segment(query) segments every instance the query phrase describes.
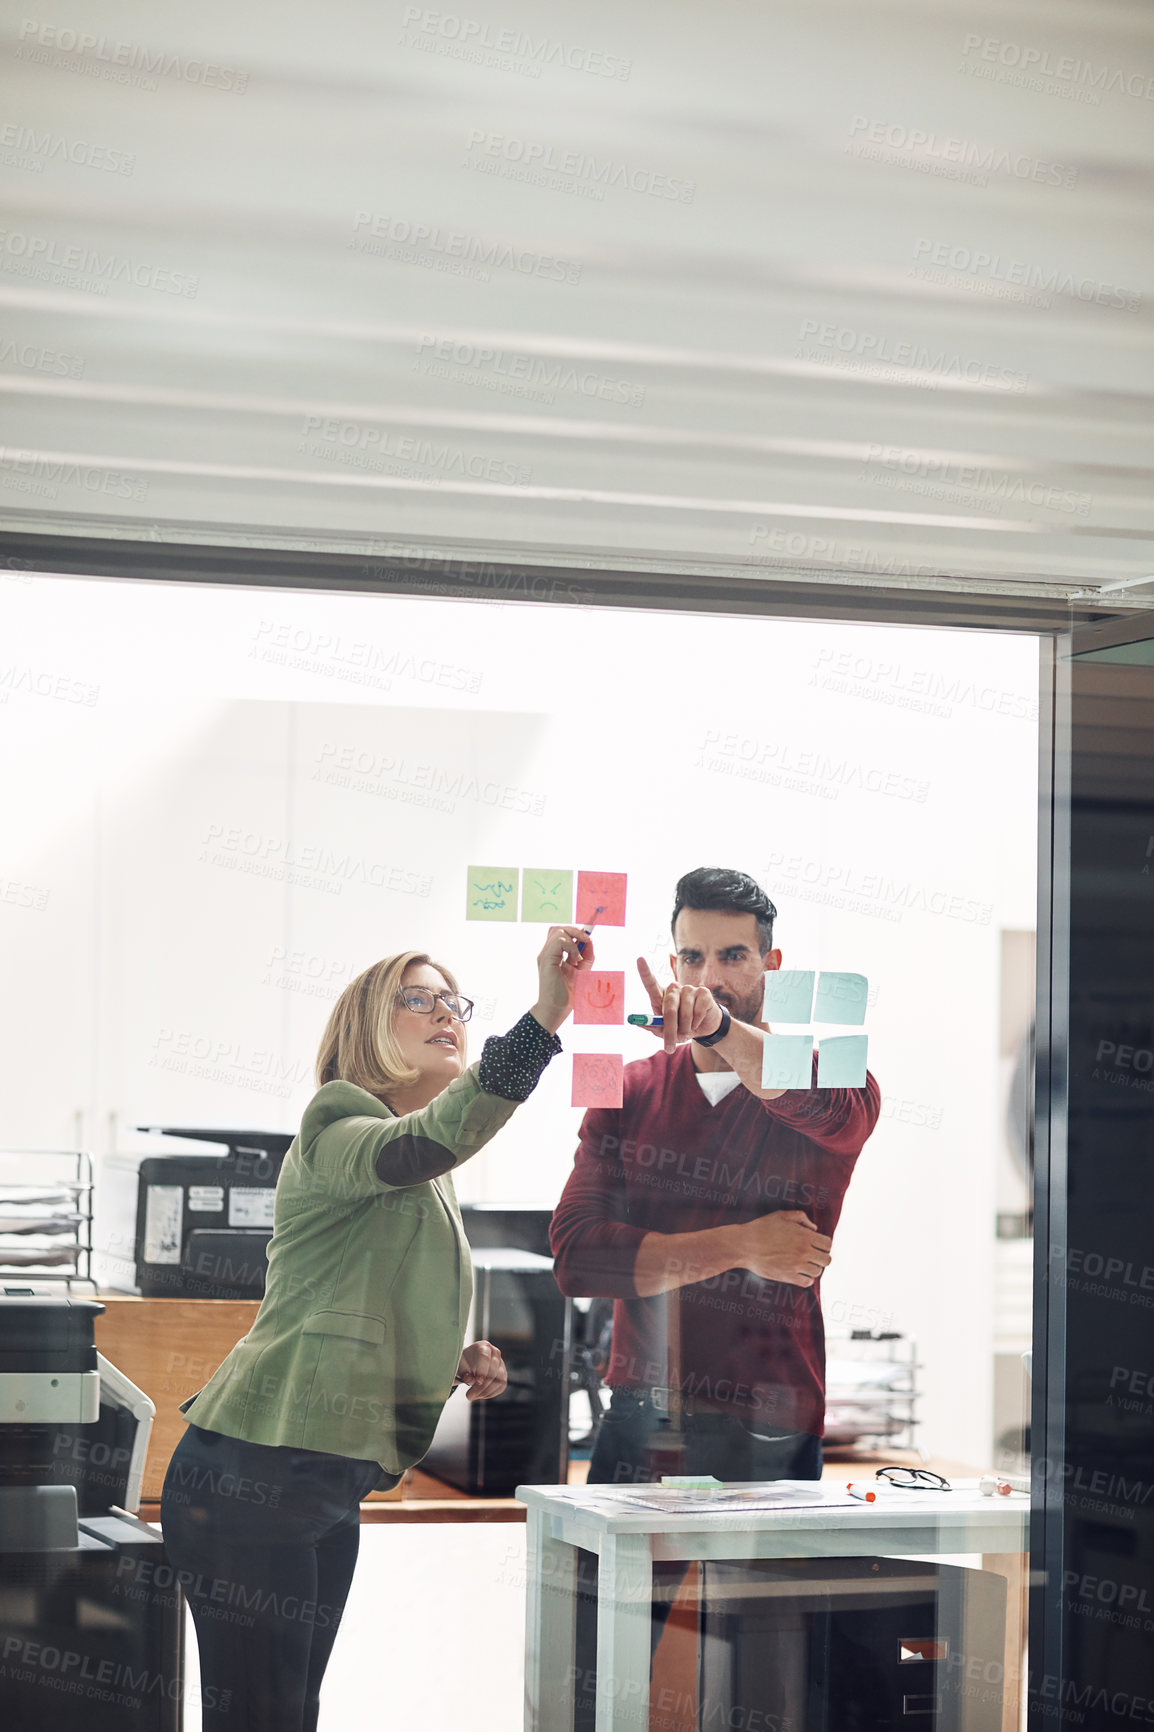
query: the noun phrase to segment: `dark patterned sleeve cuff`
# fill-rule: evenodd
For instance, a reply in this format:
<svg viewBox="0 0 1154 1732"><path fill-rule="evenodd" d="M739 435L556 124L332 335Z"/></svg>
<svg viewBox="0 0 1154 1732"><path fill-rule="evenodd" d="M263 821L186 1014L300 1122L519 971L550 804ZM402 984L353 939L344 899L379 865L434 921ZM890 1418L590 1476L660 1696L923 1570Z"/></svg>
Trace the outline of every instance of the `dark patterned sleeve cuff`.
<svg viewBox="0 0 1154 1732"><path fill-rule="evenodd" d="M563 1049L559 1038L545 1030L528 1011L507 1035L488 1037L485 1042L478 1069L478 1081L485 1092L512 1101L522 1102L529 1097L549 1060Z"/></svg>

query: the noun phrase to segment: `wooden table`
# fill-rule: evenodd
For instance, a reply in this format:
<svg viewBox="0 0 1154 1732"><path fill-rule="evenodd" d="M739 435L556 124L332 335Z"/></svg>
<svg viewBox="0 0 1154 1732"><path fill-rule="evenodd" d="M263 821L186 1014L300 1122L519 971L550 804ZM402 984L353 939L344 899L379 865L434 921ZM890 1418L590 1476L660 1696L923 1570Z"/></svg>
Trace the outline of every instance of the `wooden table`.
<svg viewBox="0 0 1154 1732"><path fill-rule="evenodd" d="M186 1426L179 1403L196 1394L251 1325L259 1302L150 1298L97 1294L97 1301L105 1306L105 1313L94 1321L96 1349L150 1398L156 1409L142 1486L142 1504L154 1504L159 1498L169 1460Z"/></svg>
<svg viewBox="0 0 1154 1732"><path fill-rule="evenodd" d="M382 1495L373 1492L361 1506L361 1525L399 1523L525 1523L525 1509L513 1498L480 1498L469 1495L414 1468L396 1492ZM139 1514L143 1521L160 1523L159 1490L155 1497L141 1502Z"/></svg>
<svg viewBox="0 0 1154 1732"><path fill-rule="evenodd" d="M157 1409L144 1474L140 1512L143 1520L158 1520L161 1490L170 1457L186 1428L179 1404L197 1393L252 1324L259 1306L256 1301L147 1298L101 1294L96 1297L107 1309L95 1322L96 1348L151 1399ZM523 1523L526 1511L514 1498L476 1498L415 1469L394 1492L372 1493L362 1506L362 1521L504 1522ZM574 1464L573 1483L583 1484L587 1463Z"/></svg>

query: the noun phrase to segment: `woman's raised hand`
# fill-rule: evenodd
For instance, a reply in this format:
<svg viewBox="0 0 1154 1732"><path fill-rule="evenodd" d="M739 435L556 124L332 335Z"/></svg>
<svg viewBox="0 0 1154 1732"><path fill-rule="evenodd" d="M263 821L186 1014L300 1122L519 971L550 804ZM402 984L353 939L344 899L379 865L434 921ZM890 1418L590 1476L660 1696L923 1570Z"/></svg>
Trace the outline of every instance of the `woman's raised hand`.
<svg viewBox="0 0 1154 1732"><path fill-rule="evenodd" d="M573 925L551 926L537 960L539 980L539 997L531 1012L541 1025L554 1033L571 1013L576 974L594 966L594 951L592 939L580 927Z"/></svg>

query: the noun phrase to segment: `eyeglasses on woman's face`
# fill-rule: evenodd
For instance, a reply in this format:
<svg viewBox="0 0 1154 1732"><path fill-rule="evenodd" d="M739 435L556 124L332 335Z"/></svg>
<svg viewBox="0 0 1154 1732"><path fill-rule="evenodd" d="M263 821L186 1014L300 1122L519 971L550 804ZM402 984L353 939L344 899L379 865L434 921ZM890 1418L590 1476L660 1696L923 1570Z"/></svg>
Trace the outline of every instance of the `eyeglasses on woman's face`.
<svg viewBox="0 0 1154 1732"><path fill-rule="evenodd" d="M401 988L397 995L397 1001L405 1008L418 1014L432 1014L438 999L442 1001L452 1018L466 1023L471 1017L474 1007L473 1001L450 992L437 992L425 987L412 986Z"/></svg>

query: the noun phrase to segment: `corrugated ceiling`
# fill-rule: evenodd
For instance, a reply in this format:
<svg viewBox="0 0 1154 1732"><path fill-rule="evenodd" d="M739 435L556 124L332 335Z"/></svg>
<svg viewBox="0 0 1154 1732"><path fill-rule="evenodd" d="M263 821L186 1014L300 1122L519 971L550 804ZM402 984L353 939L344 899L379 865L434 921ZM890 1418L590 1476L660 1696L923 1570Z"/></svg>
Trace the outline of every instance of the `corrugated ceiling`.
<svg viewBox="0 0 1154 1732"><path fill-rule="evenodd" d="M0 306L0 509L5 524L48 531L403 554L419 548L536 562L904 586L1063 595L1102 591L1121 604L1151 601L1154 280L1154 14L1143 4L898 4L527 5L505 0L457 15L406 4L114 5L56 1L4 25Z"/></svg>

